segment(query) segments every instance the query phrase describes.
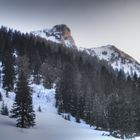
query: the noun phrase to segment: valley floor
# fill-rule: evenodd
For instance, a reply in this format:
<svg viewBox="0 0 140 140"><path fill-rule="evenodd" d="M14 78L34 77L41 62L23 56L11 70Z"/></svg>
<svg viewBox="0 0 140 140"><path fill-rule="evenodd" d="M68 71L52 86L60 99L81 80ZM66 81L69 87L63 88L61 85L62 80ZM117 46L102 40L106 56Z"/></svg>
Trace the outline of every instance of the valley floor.
<svg viewBox="0 0 140 140"><path fill-rule="evenodd" d="M41 107L42 111L43 112L36 112L36 122L36 126L32 128L28 129L23 129L15 127L16 121L8 117L7 117L0 115L0 140L43 140L41 139L50 140L117 140L117 139L110 136L103 136L101 135L105 132L101 131L98 131L91 128L87 125L83 123L78 124L73 121L68 121L64 119L59 115L57 113L55 106L54 107L55 101L54 97L55 95L55 90L53 89L49 90L45 89L41 86L32 85L34 93L33 96L34 107L35 111L37 111L39 105ZM4 102L10 106L12 106L11 105L13 101L13 96L15 96L11 94L8 98L4 97ZM140 138L136 138L136 140L140 139ZM1 92L3 92L2 90L1 88Z"/></svg>

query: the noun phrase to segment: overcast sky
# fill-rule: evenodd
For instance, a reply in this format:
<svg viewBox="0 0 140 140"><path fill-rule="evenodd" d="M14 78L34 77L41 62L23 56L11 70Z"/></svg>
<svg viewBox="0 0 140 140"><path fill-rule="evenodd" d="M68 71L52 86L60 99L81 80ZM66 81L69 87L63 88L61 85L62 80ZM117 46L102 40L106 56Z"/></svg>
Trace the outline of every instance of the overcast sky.
<svg viewBox="0 0 140 140"><path fill-rule="evenodd" d="M104 45L111 44L126 52L140 62L140 0L0 0L0 26L2 25L16 29L26 32L47 28L54 26L54 25L63 23L68 25L72 31L72 34L78 46L90 48L91 47L98 47Z"/></svg>

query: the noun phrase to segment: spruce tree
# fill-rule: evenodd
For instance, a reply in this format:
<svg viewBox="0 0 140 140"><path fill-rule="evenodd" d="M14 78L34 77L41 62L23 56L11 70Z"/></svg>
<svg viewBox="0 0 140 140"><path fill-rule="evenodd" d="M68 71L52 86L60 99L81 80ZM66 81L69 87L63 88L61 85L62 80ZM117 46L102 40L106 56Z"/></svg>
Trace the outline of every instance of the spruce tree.
<svg viewBox="0 0 140 140"><path fill-rule="evenodd" d="M2 101L2 95L0 91L0 101Z"/></svg>
<svg viewBox="0 0 140 140"><path fill-rule="evenodd" d="M64 112L68 113L69 111L74 117L76 114L76 99L77 89L76 85L77 87L76 80L77 80L76 77L76 72L74 68L74 65L67 63L64 67L63 72L62 74L56 90L57 94L56 96L57 102L56 102L58 109L58 113L62 113Z"/></svg>
<svg viewBox="0 0 140 140"><path fill-rule="evenodd" d="M6 95L8 98L8 92L13 90L14 88L15 72L14 63L15 59L13 54L13 50L11 49L13 49L8 42L5 44L5 49L3 55L2 62L3 70L2 68L3 78L2 76L3 80L3 87L6 91Z"/></svg>
<svg viewBox="0 0 140 140"><path fill-rule="evenodd" d="M23 72L21 72L19 76L18 83L17 82L16 96L15 101L12 108L11 113L11 118L15 118L17 119L17 123L16 125L17 127L26 128L30 127L35 125L35 115L33 110L32 99L32 94L30 88L28 84L27 75Z"/></svg>
<svg viewBox="0 0 140 140"><path fill-rule="evenodd" d="M7 116L9 115L9 113L7 105L3 104L5 103L3 101L1 109L1 114Z"/></svg>

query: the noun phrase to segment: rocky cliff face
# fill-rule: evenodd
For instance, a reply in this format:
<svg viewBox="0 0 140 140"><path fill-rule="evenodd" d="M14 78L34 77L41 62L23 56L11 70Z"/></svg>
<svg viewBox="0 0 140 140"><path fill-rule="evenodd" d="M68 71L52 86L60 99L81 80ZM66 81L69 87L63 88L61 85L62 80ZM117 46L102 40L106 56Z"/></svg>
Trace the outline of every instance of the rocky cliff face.
<svg viewBox="0 0 140 140"><path fill-rule="evenodd" d="M71 34L71 30L70 29L67 25L63 24L59 24L61 25L56 25L52 28L50 29L46 29L32 32L33 34L47 39L48 40L58 43L62 44L67 47L71 47L76 49L77 48L74 40Z"/></svg>

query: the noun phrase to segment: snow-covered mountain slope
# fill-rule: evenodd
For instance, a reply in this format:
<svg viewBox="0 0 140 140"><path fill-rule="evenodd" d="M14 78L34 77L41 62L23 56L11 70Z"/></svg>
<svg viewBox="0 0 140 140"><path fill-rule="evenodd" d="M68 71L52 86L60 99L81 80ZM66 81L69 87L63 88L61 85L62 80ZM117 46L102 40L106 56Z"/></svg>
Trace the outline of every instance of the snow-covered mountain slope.
<svg viewBox="0 0 140 140"><path fill-rule="evenodd" d="M127 54L115 47L116 46L110 45L106 45L108 46L102 46L102 47L86 49L87 48L81 48L78 50L83 51L84 51L90 55L92 56L96 56L101 60L106 60L108 63L109 64L115 69L119 70L123 70L126 74L133 75L135 72L139 77L140 75L140 64L133 58Z"/></svg>
<svg viewBox="0 0 140 140"><path fill-rule="evenodd" d="M65 46L75 48L77 48L74 40L71 34L71 31L68 26L64 24L59 24L61 25L56 25L52 28L51 29L47 29L31 32L31 33L37 36L39 36L46 39L51 41L54 42L62 44Z"/></svg>
<svg viewBox="0 0 140 140"><path fill-rule="evenodd" d="M61 117L63 116L58 115L55 106L55 89L46 89L41 85L31 84L31 86L33 90L33 101L34 109L36 113L36 126L32 128L28 129L16 128L15 123L16 125L16 120L10 118L5 116L0 115L0 139L3 140L13 140L17 139L24 140L40 140L44 139L51 140L98 140L116 140L118 139L111 137L113 136L104 136L101 134L107 134L107 132L94 130L94 128L90 128L90 126L85 124L86 123L79 123L81 124L76 123L74 118L72 117L71 116L71 121L68 121ZM14 101L15 95L13 92L10 92L8 98L6 97L5 92L2 88L0 88L0 92L2 93L4 103L8 105L9 111ZM41 108L42 112L37 112L39 105ZM2 103L3 102L0 102L0 108Z"/></svg>

